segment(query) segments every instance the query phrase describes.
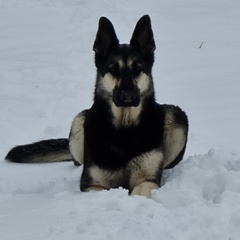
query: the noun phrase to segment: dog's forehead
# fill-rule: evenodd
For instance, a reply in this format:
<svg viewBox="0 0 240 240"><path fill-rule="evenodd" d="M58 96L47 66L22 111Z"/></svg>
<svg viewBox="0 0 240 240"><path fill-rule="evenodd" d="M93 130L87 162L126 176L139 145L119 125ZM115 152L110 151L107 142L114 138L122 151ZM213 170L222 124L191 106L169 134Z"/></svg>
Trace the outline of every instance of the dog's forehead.
<svg viewBox="0 0 240 240"><path fill-rule="evenodd" d="M136 51L134 51L130 45L131 44L120 44L118 49L112 56L110 60L110 63L118 63L119 67L130 66L134 63L136 62L140 62L141 60L141 59Z"/></svg>
<svg viewBox="0 0 240 240"><path fill-rule="evenodd" d="M111 65L113 64L113 65L117 63L120 68L127 67L131 67L133 64L138 63L139 63L138 59L133 57L123 58L121 57L123 56L118 56L114 57L110 62L110 66Z"/></svg>

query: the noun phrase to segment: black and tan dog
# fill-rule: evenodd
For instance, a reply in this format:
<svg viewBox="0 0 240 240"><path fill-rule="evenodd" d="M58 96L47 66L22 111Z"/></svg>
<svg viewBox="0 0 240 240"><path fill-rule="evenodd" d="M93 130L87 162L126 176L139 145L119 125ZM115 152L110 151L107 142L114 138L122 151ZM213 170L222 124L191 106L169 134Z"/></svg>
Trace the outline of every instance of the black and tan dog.
<svg viewBox="0 0 240 240"><path fill-rule="evenodd" d="M80 190L85 191L98 190L122 187L129 189L130 194L150 197L152 189L160 188L161 174L163 169L174 167L182 158L186 148L188 129L188 120L186 115L179 107L171 105L161 105L155 102L153 81L151 72L154 61L155 44L149 15L144 15L137 23L129 44L119 44L113 25L106 17L100 17L99 26L93 48L95 52L95 62L97 73L93 104L91 108L83 111L77 115L73 121L69 139L52 139L15 147L7 154L6 159L13 162L26 163L49 162L73 160L76 166L83 164L83 171L80 182Z"/></svg>

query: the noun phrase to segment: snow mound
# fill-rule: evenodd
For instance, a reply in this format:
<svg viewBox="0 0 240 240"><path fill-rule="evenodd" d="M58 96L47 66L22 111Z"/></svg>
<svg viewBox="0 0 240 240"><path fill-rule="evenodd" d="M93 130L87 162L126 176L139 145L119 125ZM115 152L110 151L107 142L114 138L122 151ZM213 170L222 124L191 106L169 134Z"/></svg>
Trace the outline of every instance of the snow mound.
<svg viewBox="0 0 240 240"><path fill-rule="evenodd" d="M84 193L80 192L78 185L82 167L78 168L69 163L46 164L36 165L23 165L8 163L2 163L3 169L12 168L12 175L4 174L0 169L1 177L1 205L5 207L0 212L5 226L3 234L11 239L18 235L23 240L33 239L29 231L29 224L31 224L31 230L34 234L34 239L64 239L68 238L75 239L103 239L107 240L118 239L148 239L156 240L160 237L167 240L180 239L195 239L199 240L206 239L238 239L240 232L239 226L240 220L240 166L240 158L231 157L227 160L218 155L214 150L210 150L207 154L191 156L173 169L164 171L162 188L152 192L152 199L136 196L129 196L127 190L120 188L107 191ZM14 223L14 233L10 230ZM14 219L9 216L15 215Z"/></svg>

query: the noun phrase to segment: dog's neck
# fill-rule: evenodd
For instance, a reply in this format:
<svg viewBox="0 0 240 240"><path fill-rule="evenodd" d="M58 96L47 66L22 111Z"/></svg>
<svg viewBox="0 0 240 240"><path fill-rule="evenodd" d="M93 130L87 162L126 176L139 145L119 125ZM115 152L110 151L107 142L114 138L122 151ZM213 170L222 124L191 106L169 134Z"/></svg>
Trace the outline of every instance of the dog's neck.
<svg viewBox="0 0 240 240"><path fill-rule="evenodd" d="M113 118L113 124L116 128L123 127L137 126L139 123L141 119L142 107L142 103L138 104L140 105L136 107L116 107L116 106L113 102L111 106L111 107Z"/></svg>
<svg viewBox="0 0 240 240"><path fill-rule="evenodd" d="M154 109L156 104L155 100L154 91L153 94L144 99L142 99L137 107L116 107L116 106L112 101L111 105L112 123L116 128L127 127L137 126L143 121L146 116L147 118L152 117L149 115L154 112L153 108Z"/></svg>

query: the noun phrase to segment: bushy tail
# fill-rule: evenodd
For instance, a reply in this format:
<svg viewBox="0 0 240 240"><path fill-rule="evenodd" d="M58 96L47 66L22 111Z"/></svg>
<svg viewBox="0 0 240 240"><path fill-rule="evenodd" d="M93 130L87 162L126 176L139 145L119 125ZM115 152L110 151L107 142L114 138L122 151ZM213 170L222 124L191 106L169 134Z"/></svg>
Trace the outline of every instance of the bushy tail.
<svg viewBox="0 0 240 240"><path fill-rule="evenodd" d="M68 161L72 161L72 158L69 149L69 143L68 139L52 139L48 140L45 140L37 142L30 144L17 146L10 150L6 156L5 159L12 162L21 163L40 163L53 162Z"/></svg>

